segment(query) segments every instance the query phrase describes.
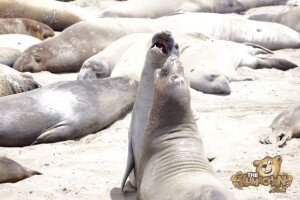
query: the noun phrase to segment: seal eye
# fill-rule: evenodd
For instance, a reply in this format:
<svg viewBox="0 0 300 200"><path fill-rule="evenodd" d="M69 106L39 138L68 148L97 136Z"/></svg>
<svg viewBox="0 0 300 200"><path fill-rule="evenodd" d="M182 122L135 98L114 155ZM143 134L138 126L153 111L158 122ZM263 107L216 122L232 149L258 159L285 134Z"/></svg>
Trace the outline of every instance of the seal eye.
<svg viewBox="0 0 300 200"><path fill-rule="evenodd" d="M36 55L35 54L34 58L37 63L41 62L41 57Z"/></svg>
<svg viewBox="0 0 300 200"><path fill-rule="evenodd" d="M179 83L180 81L180 79L178 75L174 75L171 77L171 81L175 83Z"/></svg>
<svg viewBox="0 0 300 200"><path fill-rule="evenodd" d="M178 50L179 46L176 42L175 45L175 49Z"/></svg>

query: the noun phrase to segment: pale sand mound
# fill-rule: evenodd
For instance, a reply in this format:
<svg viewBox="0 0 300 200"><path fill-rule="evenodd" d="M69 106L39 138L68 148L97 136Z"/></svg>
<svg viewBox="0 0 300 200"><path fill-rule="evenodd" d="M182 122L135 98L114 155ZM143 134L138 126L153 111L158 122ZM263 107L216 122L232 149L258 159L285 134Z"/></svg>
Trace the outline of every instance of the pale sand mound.
<svg viewBox="0 0 300 200"><path fill-rule="evenodd" d="M241 68L238 73L248 77L254 77L254 81L231 83L232 94L228 96L222 96L206 95L192 90L192 105L200 133L204 141L205 151L209 154L215 154L216 158L212 163L218 174L238 199L300 199L300 173L299 169L300 163L300 139L290 140L285 147L281 148L271 145L263 145L258 142L259 135L269 132L268 127L275 116L288 107L294 107L300 104L300 68L284 72L272 69L253 70L248 68ZM30 168L41 172L45 175L32 177L14 184L0 184L0 198L5 200L12 199L62 199L66 200L83 199L97 199L101 200L112 199L125 199L120 190L120 184L125 169L127 156L127 135L131 114L124 119L117 122L107 129L96 134L90 135L78 141L69 141L52 144L45 144L20 148L0 148L0 155L8 157ZM269 187L261 187L257 189L245 189L240 191L231 184L230 177L238 171L242 171L247 167L254 169L252 162L267 156L283 155L282 169L291 173L294 178L292 185L285 194L268 194ZM300 50L284 50L278 52L282 55L288 55L300 66Z"/></svg>

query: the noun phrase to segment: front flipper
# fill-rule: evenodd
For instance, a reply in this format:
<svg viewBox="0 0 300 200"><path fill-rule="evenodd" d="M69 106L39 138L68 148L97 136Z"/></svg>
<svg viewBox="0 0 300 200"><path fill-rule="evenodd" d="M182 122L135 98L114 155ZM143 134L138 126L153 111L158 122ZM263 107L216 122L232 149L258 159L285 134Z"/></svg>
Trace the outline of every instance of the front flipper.
<svg viewBox="0 0 300 200"><path fill-rule="evenodd" d="M72 129L67 125L62 125L57 127L56 127L45 132L36 139L32 144L32 145L44 143L51 143L63 141L71 139L74 139L71 137L72 133Z"/></svg>
<svg viewBox="0 0 300 200"><path fill-rule="evenodd" d="M277 130L275 134L273 131L273 133L266 135L262 136L260 139L260 143L265 144L274 144L279 147L283 147L289 139L290 141L292 137L292 136L290 131L286 132L278 131L277 133Z"/></svg>
<svg viewBox="0 0 300 200"><path fill-rule="evenodd" d="M133 171L134 167L134 158L132 146L131 140L129 137L128 150L127 164L126 168L121 185L121 189L123 192L126 181L129 176L129 174Z"/></svg>

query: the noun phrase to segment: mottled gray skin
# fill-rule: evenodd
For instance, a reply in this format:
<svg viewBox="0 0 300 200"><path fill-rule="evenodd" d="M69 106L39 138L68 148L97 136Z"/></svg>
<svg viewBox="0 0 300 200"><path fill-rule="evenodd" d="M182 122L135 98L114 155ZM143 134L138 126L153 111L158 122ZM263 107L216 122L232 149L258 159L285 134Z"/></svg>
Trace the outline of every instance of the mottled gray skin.
<svg viewBox="0 0 300 200"><path fill-rule="evenodd" d="M152 0L151 2L146 0L130 0L114 5L110 6L102 11L98 17L116 17L149 18L157 18L163 16L167 16L175 13L184 12L204 12L225 13L240 12L246 10L244 6L239 1L235 0L181 0Z"/></svg>
<svg viewBox="0 0 300 200"><path fill-rule="evenodd" d="M0 156L0 183L14 183L19 181L30 177L34 175L42 175L40 172L32 170L28 170L18 163L8 158Z"/></svg>
<svg viewBox="0 0 300 200"><path fill-rule="evenodd" d="M173 38L171 33L167 31L163 31L163 32L155 34L152 39L152 44L146 55L146 59L144 65L138 90L132 113L132 116L128 134L128 151L127 164L124 176L122 182L121 187L123 191L125 183L129 175L132 171L136 172L137 167L139 166L140 154L141 153L140 148L146 125L148 114L149 109L151 105L153 92L153 87L154 73L156 69L162 68L164 63L170 55L178 55L178 46L175 42ZM134 186L135 179L130 182Z"/></svg>
<svg viewBox="0 0 300 200"><path fill-rule="evenodd" d="M193 88L204 93L213 94L230 94L231 90L229 82L235 81L252 80L248 78L239 78L236 69L243 66L253 68L251 69L270 68L275 68L281 70L286 70L294 68L298 66L286 60L277 58L261 58L256 56L260 54L272 54L271 51L258 45L252 44L242 44L229 41L213 40L203 40L194 42L187 46L180 56L182 62L185 67L185 75L189 78L192 89Z"/></svg>
<svg viewBox="0 0 300 200"><path fill-rule="evenodd" d="M272 133L265 136L260 140L261 143L268 144L274 143L280 147L284 146L286 142L287 141L292 139L293 138L300 138L300 106L299 106L295 108L290 108L282 112L275 118L271 124Z"/></svg>
<svg viewBox="0 0 300 200"><path fill-rule="evenodd" d="M3 18L26 18L41 22L50 26L53 30L57 31L61 31L70 26L78 22L82 21L85 17L83 11L80 7L61 2L49 0L38 0L40 1L32 0L21 1L19 0L0 0L0 8L1 6L0 17Z"/></svg>
<svg viewBox="0 0 300 200"><path fill-rule="evenodd" d="M1 64L0 65L0 97L15 94L32 90L41 87L39 83L36 82L30 74L25 73L21 73L15 70L8 66Z"/></svg>
<svg viewBox="0 0 300 200"><path fill-rule="evenodd" d="M46 39L46 38L54 36L54 31L49 26L39 22L32 20L24 18L1 18L0 21L0 34L24 34L32 36L42 40Z"/></svg>
<svg viewBox="0 0 300 200"><path fill-rule="evenodd" d="M101 19L103 20L98 20L86 22L80 22L66 29L62 33L55 37L45 41L40 44L32 46L25 51L15 63L13 67L19 71L29 71L31 72L48 71L56 73L63 72L75 72L79 71L82 65L86 60L100 51L116 40L128 34L136 32L147 31L147 29L152 30L153 28L146 25L142 24L143 20L134 20L131 22L127 20L109 19Z"/></svg>
<svg viewBox="0 0 300 200"><path fill-rule="evenodd" d="M94 78L103 78L108 77L111 75L112 71L119 60L127 49L137 40L141 37L142 37L149 34L141 33L134 33L136 34L131 34L127 36L125 36L117 40L111 44L102 51L91 57L84 62L79 72L77 79L80 80Z"/></svg>
<svg viewBox="0 0 300 200"><path fill-rule="evenodd" d="M298 6L296 7L292 7L285 11L277 14L265 14L253 15L248 18L252 20L262 21L273 22L282 24L300 33L300 20L299 22L300 16L300 7Z"/></svg>
<svg viewBox="0 0 300 200"><path fill-rule="evenodd" d="M25 146L33 144L58 142L82 137L100 130L104 128L123 117L132 109L136 94L138 84L131 79L123 77L113 78L78 81L58 82L30 92L4 97L0 99L0 113L1 117L0 126L0 146L6 146L10 147L19 146Z"/></svg>
<svg viewBox="0 0 300 200"><path fill-rule="evenodd" d="M10 66L12 67L14 62L15 62L15 60L23 53L20 50L12 48L6 47L0 47L0 63L5 65Z"/></svg>
<svg viewBox="0 0 300 200"><path fill-rule="evenodd" d="M175 55L168 59L161 70L157 70L155 73L152 104L149 110L149 115L144 136L142 140L140 163L137 170L137 178L138 182L137 187L139 200L148 200L152 199L161 200L184 200L188 199L207 200L216 199L214 200L233 199L233 197L228 190L217 176L215 171L209 163L204 153L203 144L191 107L191 99L188 79L184 76L184 70L181 63Z"/></svg>

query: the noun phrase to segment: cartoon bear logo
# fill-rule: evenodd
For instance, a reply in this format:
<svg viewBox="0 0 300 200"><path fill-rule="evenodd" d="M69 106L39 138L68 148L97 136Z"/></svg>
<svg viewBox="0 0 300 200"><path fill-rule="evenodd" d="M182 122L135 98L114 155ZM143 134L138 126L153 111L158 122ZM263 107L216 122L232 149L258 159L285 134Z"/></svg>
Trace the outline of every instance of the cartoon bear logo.
<svg viewBox="0 0 300 200"><path fill-rule="evenodd" d="M253 163L254 167L256 167L256 172L260 175L258 176L265 177L272 176L275 178L279 175L281 167L282 159L283 158L279 155L278 155L273 158L268 156L261 160L255 160Z"/></svg>

